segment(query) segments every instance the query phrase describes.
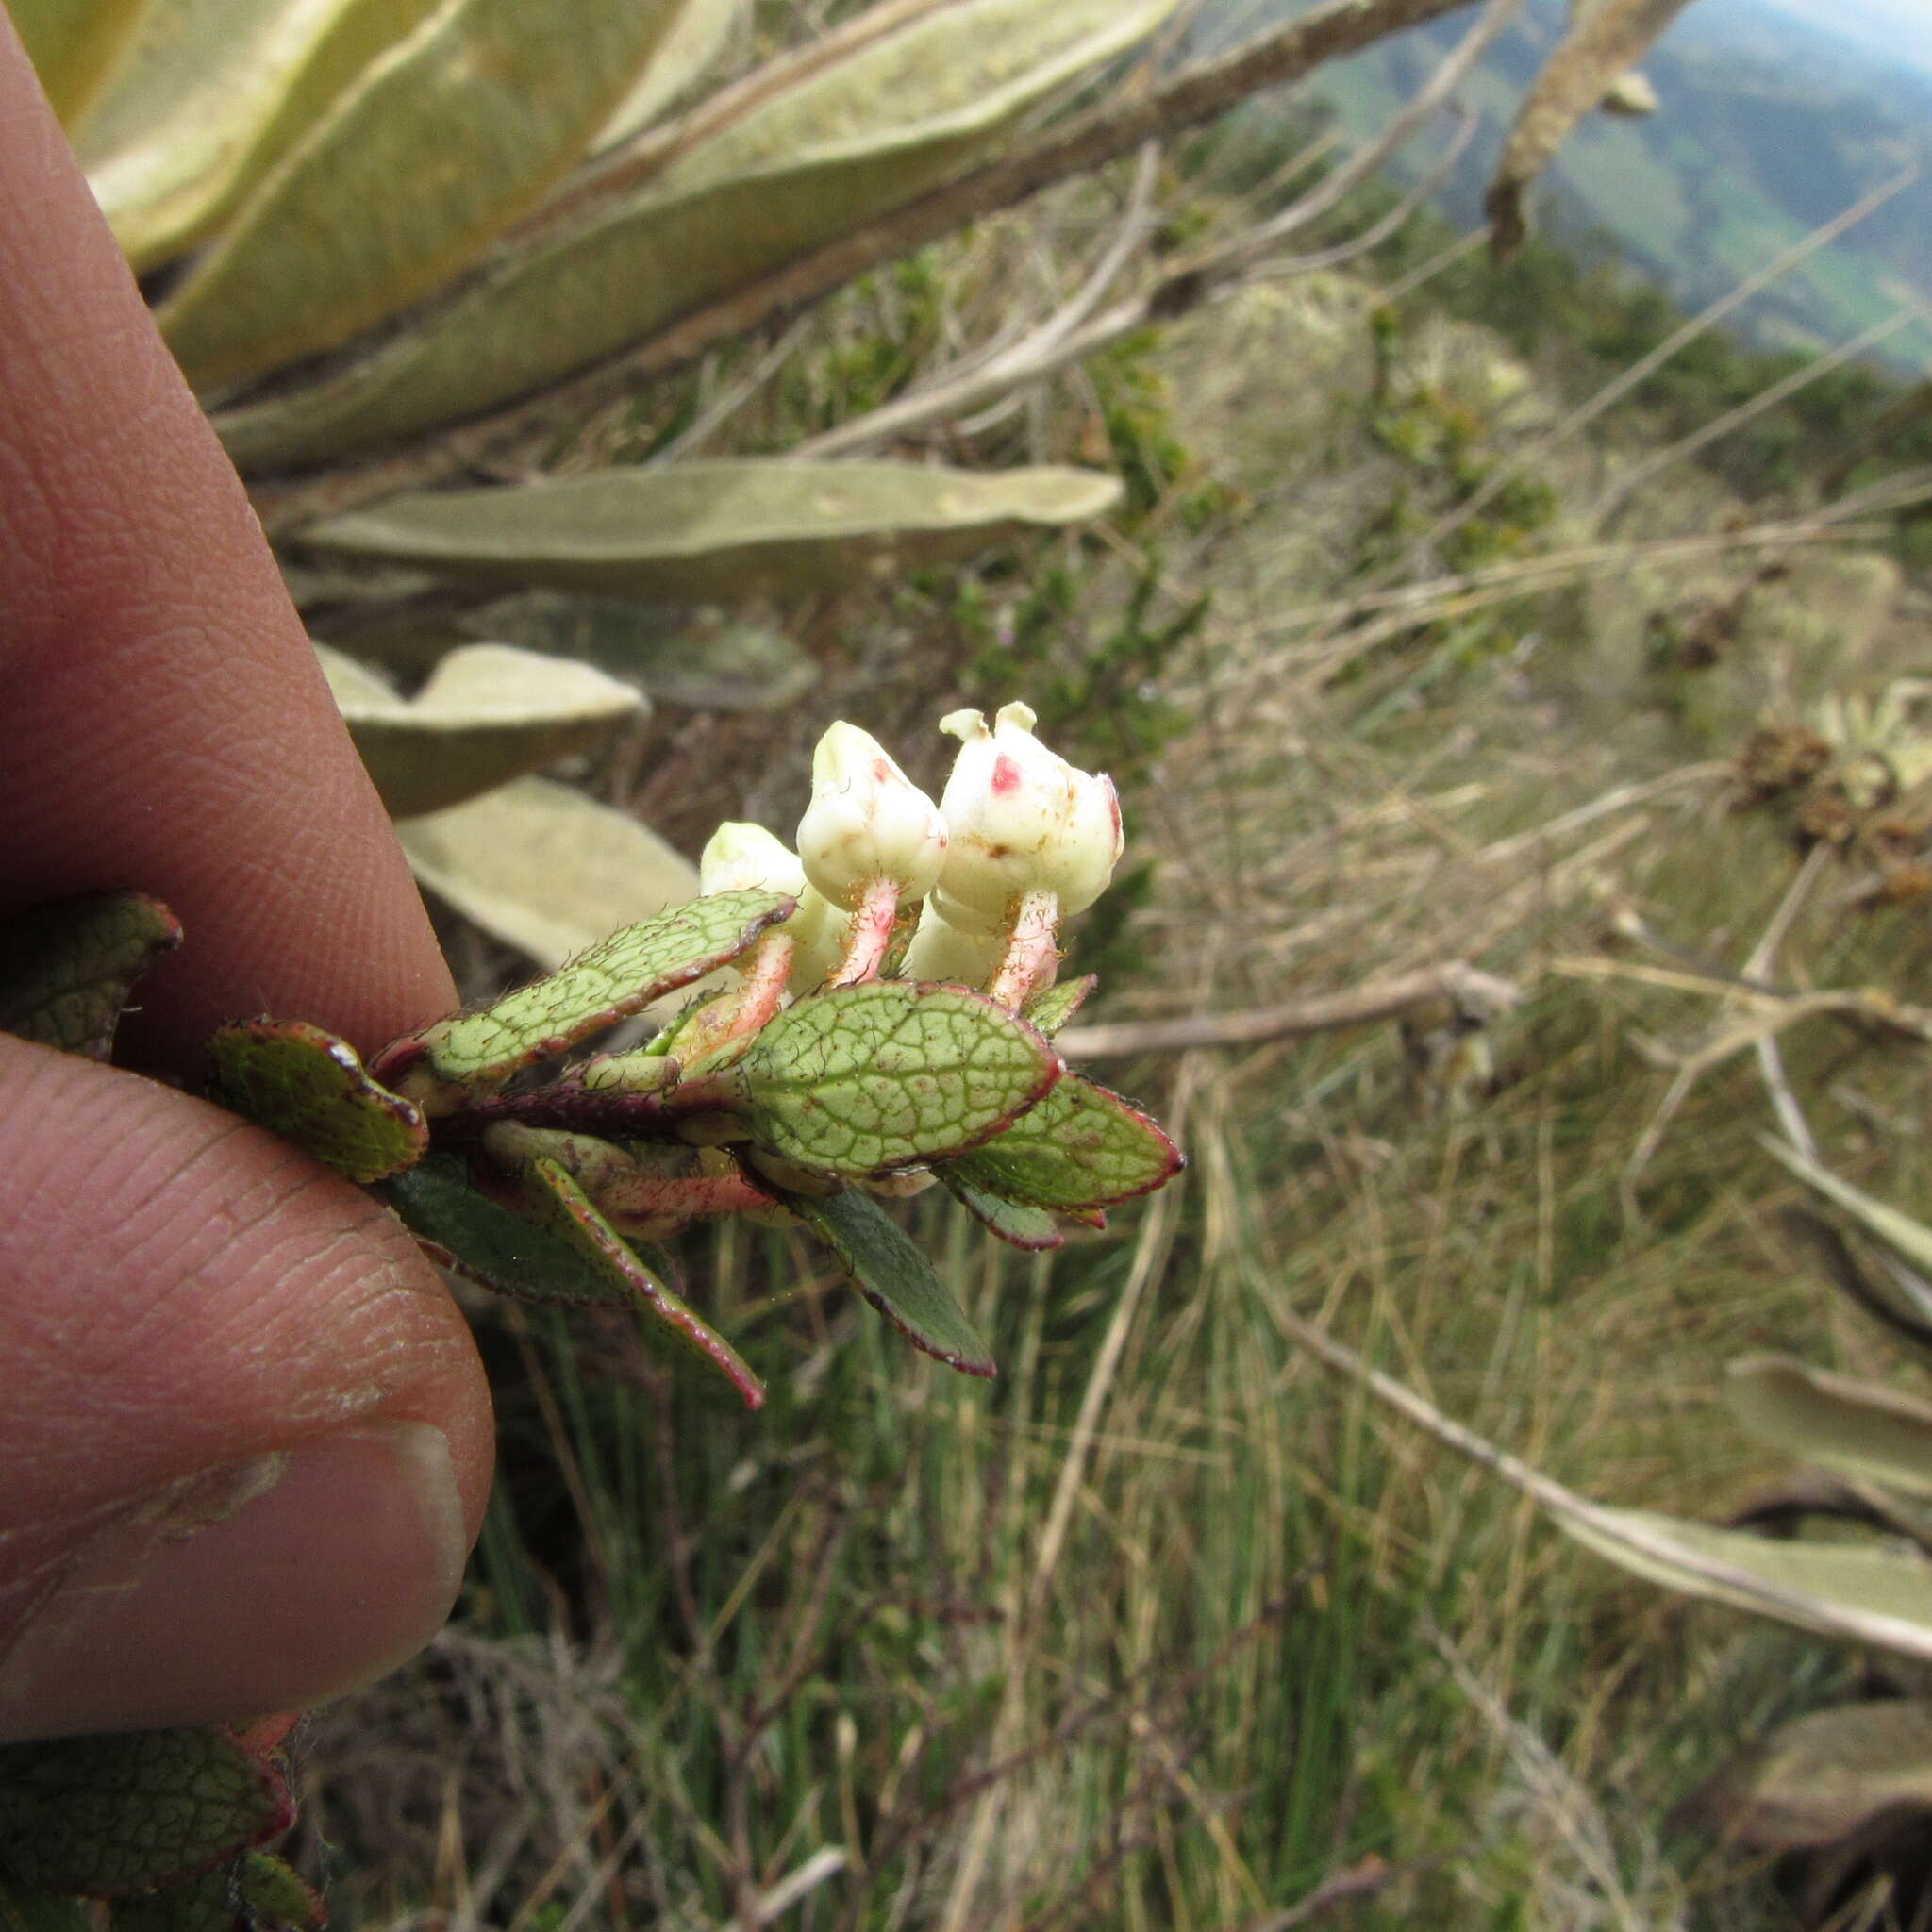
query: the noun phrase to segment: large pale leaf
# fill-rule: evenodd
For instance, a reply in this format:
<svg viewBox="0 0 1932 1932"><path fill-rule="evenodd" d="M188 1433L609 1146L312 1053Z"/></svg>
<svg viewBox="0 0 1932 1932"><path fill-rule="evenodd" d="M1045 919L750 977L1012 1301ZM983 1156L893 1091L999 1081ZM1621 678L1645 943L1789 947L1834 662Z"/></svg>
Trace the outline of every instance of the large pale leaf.
<svg viewBox="0 0 1932 1932"><path fill-rule="evenodd" d="M1767 1135L1759 1137L1761 1145L1792 1174L1824 1198L1847 1212L1870 1234L1914 1273L1932 1278L1932 1228L1858 1189L1783 1141Z"/></svg>
<svg viewBox="0 0 1932 1932"><path fill-rule="evenodd" d="M1632 1574L1687 1594L1729 1605L1791 1624L1932 1659L1932 1561L1892 1546L1776 1540L1642 1511L1591 1506L1552 1507L1553 1520L1574 1539Z"/></svg>
<svg viewBox="0 0 1932 1932"><path fill-rule="evenodd" d="M1699 1808L1713 1817L1723 1838L1758 1848L1780 1851L1832 1845L1894 1807L1932 1811L1932 1700L1904 1698L1851 1704L1814 1713L1781 1725L1759 1747L1699 1793Z"/></svg>
<svg viewBox="0 0 1932 1932"><path fill-rule="evenodd" d="M991 1354L949 1290L924 1255L869 1194L858 1189L848 1189L829 1198L788 1195L787 1204L829 1244L845 1273L866 1298L920 1349L963 1373L989 1379L996 1373Z"/></svg>
<svg viewBox="0 0 1932 1932"><path fill-rule="evenodd" d="M1749 1357L1728 1365L1725 1399L1741 1423L1761 1440L1795 1457L1857 1480L1876 1482L1915 1496L1932 1496L1932 1405L1899 1391L1825 1373L1791 1357L1766 1355Z"/></svg>
<svg viewBox="0 0 1932 1932"><path fill-rule="evenodd" d="M437 0L162 0L144 8L125 52L75 132L75 145L96 197L129 260L143 271L205 236L323 114L372 61L418 25Z"/></svg>
<svg viewBox="0 0 1932 1932"><path fill-rule="evenodd" d="M1519 244L1527 229L1522 204L1525 192L1580 119L1597 106L1685 6L1689 0L1597 0L1572 8L1571 27L1536 79L1519 109L1485 200L1494 246L1504 253Z"/></svg>
<svg viewBox="0 0 1932 1932"><path fill-rule="evenodd" d="M142 0L7 0L7 7L43 89L64 125L72 129L103 85L122 52L142 5Z"/></svg>
<svg viewBox="0 0 1932 1932"><path fill-rule="evenodd" d="M303 541L320 551L392 561L481 585L537 584L559 590L649 597L722 599L834 589L868 572L886 574L989 548L1028 527L1058 527L1092 518L1119 499L1118 479L1096 472L1046 466L987 474L901 463L726 459L644 469L611 469L523 486L406 494L310 527Z"/></svg>
<svg viewBox="0 0 1932 1932"><path fill-rule="evenodd" d="M596 136L592 150L602 151L646 128L707 73L721 57L733 30L748 12L748 0L685 0L642 75Z"/></svg>
<svg viewBox="0 0 1932 1932"><path fill-rule="evenodd" d="M359 664L325 645L316 647L339 707L388 810L398 818L437 811L567 757L591 750L642 709L636 690L587 666L495 643L458 647L444 658L413 701L406 701Z"/></svg>
<svg viewBox="0 0 1932 1932"><path fill-rule="evenodd" d="M999 141L1022 115L1074 78L1143 40L1173 10L1174 0L959 0L818 72L691 149L639 194L506 256L451 307L338 372L285 394L220 415L216 428L242 465L290 465L362 450L525 396L626 348L658 327L916 196Z"/></svg>
<svg viewBox="0 0 1932 1932"><path fill-rule="evenodd" d="M620 924L635 922L697 894L696 867L644 824L568 787L535 777L521 779L444 811L399 822L396 831L419 880L475 923L546 967L556 968Z"/></svg>
<svg viewBox="0 0 1932 1932"><path fill-rule="evenodd" d="M27 910L0 923L0 1029L57 1049L98 1059L108 1058L131 988L156 958L180 943L182 929L171 911L158 901L140 892L113 892L75 897Z"/></svg>
<svg viewBox="0 0 1932 1932"><path fill-rule="evenodd" d="M358 1183L374 1182L413 1165L427 1151L429 1132L417 1108L375 1080L350 1043L308 1022L262 1019L223 1026L211 1043L211 1100L272 1130Z"/></svg>
<svg viewBox="0 0 1932 1932"><path fill-rule="evenodd" d="M1033 1108L983 1146L959 1158L957 1175L974 1189L1037 1208L1069 1211L1104 1208L1163 1186L1184 1164L1180 1152L1158 1125L1124 1099L1082 1076L1069 1074Z"/></svg>
<svg viewBox="0 0 1932 1932"><path fill-rule="evenodd" d="M157 312L163 334L192 381L201 387L233 382L334 345L440 285L574 164L651 57L673 16L673 0L444 0L416 29L368 68L237 210L228 227Z"/></svg>
<svg viewBox="0 0 1932 1932"><path fill-rule="evenodd" d="M796 901L776 892L747 889L697 898L606 936L555 972L475 1009L452 1016L387 1044L372 1062L378 1076L402 1080L399 1091L420 1099L431 1113L445 1111L463 1098L491 1091L520 1070L570 1046L741 955L763 928L791 912Z"/></svg>
<svg viewBox="0 0 1932 1932"><path fill-rule="evenodd" d="M819 682L819 665L804 649L773 625L713 607L695 608L539 591L498 600L461 620L473 634L585 661L672 706L736 711L774 709L791 704Z"/></svg>
<svg viewBox="0 0 1932 1932"><path fill-rule="evenodd" d="M995 1002L961 988L886 980L836 989L800 1001L767 1024L734 1070L755 1142L816 1171L845 1175L873 1175L961 1151L993 1135L1040 1101L1060 1075L1059 1061L1043 1037Z"/></svg>

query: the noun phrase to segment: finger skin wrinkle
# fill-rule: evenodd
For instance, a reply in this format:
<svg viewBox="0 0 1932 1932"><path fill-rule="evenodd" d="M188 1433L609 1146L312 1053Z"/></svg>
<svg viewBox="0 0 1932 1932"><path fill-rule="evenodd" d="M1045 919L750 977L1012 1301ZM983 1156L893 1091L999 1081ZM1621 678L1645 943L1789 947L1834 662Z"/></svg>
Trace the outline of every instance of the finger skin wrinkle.
<svg viewBox="0 0 1932 1932"><path fill-rule="evenodd" d="M0 1328L8 1346L7 1403L0 1406L0 1531L39 1521L57 1503L89 1507L291 1443L371 1409L443 1419L448 1388L475 1377L474 1351L461 1318L396 1222L369 1198L273 1136L169 1089L17 1042L7 1042L11 1106L0 1119L0 1168L22 1175L26 1211L0 1213ZM51 1248L62 1257L64 1277L49 1282L42 1257Z"/></svg>

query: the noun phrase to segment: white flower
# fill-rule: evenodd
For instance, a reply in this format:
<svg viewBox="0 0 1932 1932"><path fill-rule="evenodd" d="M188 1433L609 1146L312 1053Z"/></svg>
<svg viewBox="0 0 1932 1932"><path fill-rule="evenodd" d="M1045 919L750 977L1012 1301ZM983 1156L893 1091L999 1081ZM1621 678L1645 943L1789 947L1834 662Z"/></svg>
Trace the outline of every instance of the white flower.
<svg viewBox="0 0 1932 1932"><path fill-rule="evenodd" d="M1064 916L1086 909L1107 887L1124 846L1117 799L1110 778L1079 771L1042 744L1032 733L1035 712L1017 701L1001 708L991 728L977 710L958 710L941 721L941 729L960 739L961 746L941 802L950 839L938 886L940 908L954 926L989 933L1008 929L1018 900L1029 891L1052 891Z"/></svg>
<svg viewBox="0 0 1932 1932"><path fill-rule="evenodd" d="M726 822L718 827L699 857L699 888L702 896L741 890L764 890L797 898L797 909L775 929L791 938L795 950L791 983L795 991L816 984L828 975L839 961L849 919L842 909L829 903L808 884L800 858L762 826L745 822Z"/></svg>
<svg viewBox="0 0 1932 1932"><path fill-rule="evenodd" d="M701 853L699 863L699 892L704 896L742 890L764 890L797 897L806 888L806 872L797 856L763 826L748 822L726 822L718 826Z"/></svg>
<svg viewBox="0 0 1932 1932"><path fill-rule="evenodd" d="M960 930L942 917L935 902L928 899L906 955L903 970L905 978L920 981L944 981L982 988L999 968L1007 944L1003 935L989 935Z"/></svg>
<svg viewBox="0 0 1932 1932"><path fill-rule="evenodd" d="M895 881L904 899L924 898L938 879L947 846L947 830L939 809L868 732L840 721L826 730L814 751L812 797L798 828L799 854L808 881L827 899L849 909L857 907L867 886L881 879Z"/></svg>

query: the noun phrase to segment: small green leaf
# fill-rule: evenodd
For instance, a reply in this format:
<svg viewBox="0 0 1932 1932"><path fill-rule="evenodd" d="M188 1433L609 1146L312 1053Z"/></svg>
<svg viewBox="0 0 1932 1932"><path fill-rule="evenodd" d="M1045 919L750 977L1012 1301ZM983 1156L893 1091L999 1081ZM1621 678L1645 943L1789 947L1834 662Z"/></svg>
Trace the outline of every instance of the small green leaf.
<svg viewBox="0 0 1932 1932"><path fill-rule="evenodd" d="M1029 529L1064 527L1104 514L1122 495L1119 479L1101 472L1051 466L982 473L904 462L746 458L692 461L654 469L620 467L525 484L404 493L304 529L301 541L318 551L408 565L472 585L533 586L614 597L728 601L833 591L859 576L946 561L991 548Z"/></svg>
<svg viewBox="0 0 1932 1932"><path fill-rule="evenodd" d="M576 1307L631 1308L637 1304L627 1283L614 1281L557 1235L482 1192L471 1179L465 1161L456 1156L437 1155L381 1184L378 1191L414 1236L436 1251L448 1266L494 1291L535 1304Z"/></svg>
<svg viewBox="0 0 1932 1932"><path fill-rule="evenodd" d="M1036 1253L1063 1246L1066 1237L1050 1213L1029 1204L1008 1200L977 1187L957 1171L957 1163L941 1162L933 1169L939 1179L973 1216L998 1238L1017 1247Z"/></svg>
<svg viewBox="0 0 1932 1932"><path fill-rule="evenodd" d="M923 1351L962 1373L990 1380L997 1373L990 1350L923 1253L863 1189L848 1189L827 1198L787 1194L785 1203L830 1245L841 1267L869 1302Z"/></svg>
<svg viewBox="0 0 1932 1932"><path fill-rule="evenodd" d="M0 925L0 1030L63 1051L106 1060L131 988L158 957L180 943L181 927L172 913L156 899L138 892L110 892L58 901L12 917Z"/></svg>
<svg viewBox="0 0 1932 1932"><path fill-rule="evenodd" d="M191 1879L116 1904L112 1923L113 1932L248 1932L248 1921L243 1917L236 1896L235 1865L220 1866Z"/></svg>
<svg viewBox="0 0 1932 1932"><path fill-rule="evenodd" d="M527 776L442 811L397 823L396 832L418 880L482 928L548 969L560 966L620 924L641 921L697 895L696 866L646 825L569 786Z"/></svg>
<svg viewBox="0 0 1932 1932"><path fill-rule="evenodd" d="M1023 1016L1041 1032L1050 1038L1058 1034L1076 1014L1097 985L1097 974L1089 974L1068 981L1059 982L1033 995L1023 1007Z"/></svg>
<svg viewBox="0 0 1932 1932"><path fill-rule="evenodd" d="M760 1407L765 1398L761 1383L735 1349L653 1273L610 1224L560 1161L541 1158L526 1166L522 1175L545 1212L549 1226L588 1264L625 1287L633 1306L655 1318L685 1348L725 1376L751 1410Z"/></svg>
<svg viewBox="0 0 1932 1932"><path fill-rule="evenodd" d="M1185 1159L1163 1130L1124 1099L1082 1076L1068 1074L1038 1106L984 1146L966 1155L956 1164L958 1177L983 1191L1039 1208L1067 1210L1100 1208L1161 1187L1180 1171Z"/></svg>
<svg viewBox="0 0 1932 1932"><path fill-rule="evenodd" d="M0 1866L16 1884L98 1897L124 1897L192 1877L290 1827L294 1814L285 1784L272 1770L255 1762L220 1730L210 1727L176 1727L130 1733L76 1737L0 1747Z"/></svg>
<svg viewBox="0 0 1932 1932"><path fill-rule="evenodd" d="M321 1932L328 1918L322 1897L286 1861L259 1851L247 1854L234 1875L235 1887L242 1909L256 1932Z"/></svg>
<svg viewBox="0 0 1932 1932"><path fill-rule="evenodd" d="M475 1012L453 1016L385 1046L373 1064L378 1074L396 1080L433 1115L450 1110L500 1086L520 1069L568 1046L742 954L766 926L791 913L794 900L767 891L741 891L694 900L607 937L556 972Z"/></svg>
<svg viewBox="0 0 1932 1932"><path fill-rule="evenodd" d="M953 1154L978 1144L1041 1100L1060 1075L1060 1061L1039 1032L982 994L955 987L883 979L831 991L802 1000L765 1025L734 1071L745 1099L751 1138L768 1150L819 1172L855 1176L877 1174Z"/></svg>
<svg viewBox="0 0 1932 1932"><path fill-rule="evenodd" d="M223 1107L274 1131L357 1182L374 1182L413 1165L428 1148L428 1129L420 1109L373 1078L351 1044L308 1022L263 1019L224 1026L213 1038L210 1098Z"/></svg>
<svg viewBox="0 0 1932 1932"><path fill-rule="evenodd" d="M94 1909L82 1898L34 1888L16 1887L0 1874L0 1932L98 1932Z"/></svg>
<svg viewBox="0 0 1932 1932"><path fill-rule="evenodd" d="M1876 1482L1911 1495L1932 1498L1932 1405L1898 1390L1828 1374L1791 1357L1760 1354L1731 1362L1726 1373L1725 1399L1740 1422L1759 1439L1790 1455L1857 1481Z"/></svg>

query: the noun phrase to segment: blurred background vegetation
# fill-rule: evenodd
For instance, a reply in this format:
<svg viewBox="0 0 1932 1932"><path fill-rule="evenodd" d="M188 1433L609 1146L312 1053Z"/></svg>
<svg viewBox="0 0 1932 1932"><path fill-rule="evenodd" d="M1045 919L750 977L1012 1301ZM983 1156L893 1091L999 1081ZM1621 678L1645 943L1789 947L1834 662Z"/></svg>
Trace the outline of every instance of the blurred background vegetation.
<svg viewBox="0 0 1932 1932"><path fill-rule="evenodd" d="M1715 1050L1738 991L1878 988L1909 1015L1929 989L1920 691L1932 603L1932 393L1899 328L1885 360L1693 315L1574 215L1495 262L1469 224L1501 134L1473 111L1420 115L1407 175L1357 164L1474 17L1375 52L1374 78L1263 96L1132 142L760 308L770 279L978 169L1145 104L1200 47L1279 29L1177 7L1089 8L999 66L1012 104L977 121L996 76L930 67L991 38L969 4L688 6L623 100L584 92L552 154L425 279L412 230L381 314L290 321L265 296L278 249L312 280L317 242L284 209L356 75L401 75L425 36L486 7L448 0L338 48L307 128L175 227L139 144L172 110L162 32L196 8L96 8L135 21L69 113L92 165L131 170L123 237L239 457L472 993L690 890L689 858L724 816L791 829L823 723L851 717L937 784L942 710L1025 696L1056 749L1117 777L1129 813L1129 868L1074 940L1073 967L1105 975L1091 1020L1138 1026L1097 1071L1158 1109L1192 1155L1185 1182L1052 1257L1014 1255L928 1194L907 1210L1004 1365L989 1389L905 1351L786 1234L735 1227L688 1243L689 1285L772 1387L762 1415L732 1414L667 1374L623 1324L477 1307L502 1413L502 1476L459 1615L425 1658L310 1724L304 1852L347 1926L603 1927L1851 1927L1932 1924L1924 1846L1932 1757L1919 1738L1888 1785L1798 1820L1751 1797L1747 1748L1805 1715L1928 1691L1923 1660L1664 1594L1552 1534L1534 1502L1316 1357L1310 1327L1361 1353L1445 1413L1599 1502L1790 1526L1816 1512L1724 1402L1725 1363L1770 1348L1910 1389L1883 1330L1825 1281L1797 1185L1754 1138L1777 1117L1760 1050ZM385 373L614 208L689 261L768 201L783 217L743 262L591 358L456 398L416 427L386 413ZM1904 1208L1925 1198L1923 1043L1860 1010L1784 1025L1776 1067L1833 1169ZM1176 1050L1155 1023L1352 992L1444 965L1507 980L1519 1000ZM971 32L841 91L841 60L949 19ZM1783 233L1707 263L1712 303L1791 244ZM1534 78L1519 44L1462 92L1487 109ZM855 511L822 466L899 463ZM1659 49L1660 126L1710 136L1676 96ZM1924 1532L1894 1512L1859 1534L1917 1557ZM312 428L358 392L377 396L352 434ZM545 491L642 489L622 512Z"/></svg>

